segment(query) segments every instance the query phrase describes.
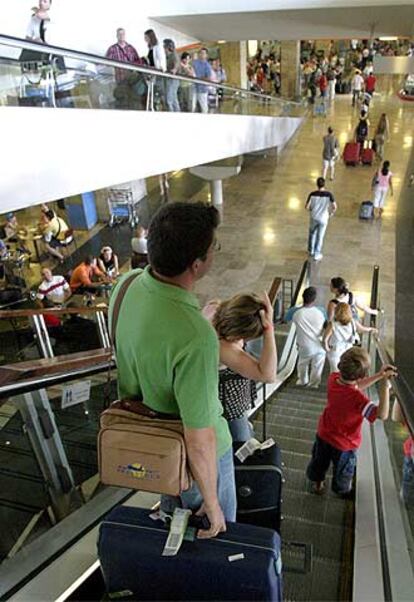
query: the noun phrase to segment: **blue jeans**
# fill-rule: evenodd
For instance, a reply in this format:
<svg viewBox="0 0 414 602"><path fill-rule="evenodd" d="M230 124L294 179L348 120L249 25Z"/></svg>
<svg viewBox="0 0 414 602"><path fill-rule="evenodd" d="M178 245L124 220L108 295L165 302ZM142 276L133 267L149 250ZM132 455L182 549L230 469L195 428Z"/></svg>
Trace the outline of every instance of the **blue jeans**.
<svg viewBox="0 0 414 602"><path fill-rule="evenodd" d="M252 428L248 419L247 415L228 421L229 428L234 442L245 442L254 437L254 432Z"/></svg>
<svg viewBox="0 0 414 602"><path fill-rule="evenodd" d="M310 255L314 255L321 254L324 238L325 232L327 227L327 223L320 222L315 220L311 217L309 228L308 247L308 251Z"/></svg>
<svg viewBox="0 0 414 602"><path fill-rule="evenodd" d="M412 458L405 456L404 458L403 469L402 484L401 495L404 502L408 505L414 507L414 461Z"/></svg>
<svg viewBox="0 0 414 602"><path fill-rule="evenodd" d="M314 482L320 482L324 481L331 462L333 463L333 469L332 490L338 494L346 494L350 492L352 488L352 483L355 472L356 464L356 450L342 451L334 447L322 439L317 435L312 451L312 457L306 471L307 477Z"/></svg>
<svg viewBox="0 0 414 602"><path fill-rule="evenodd" d="M178 91L180 84L180 80L166 80L166 100L167 106L169 111L178 112L181 110L178 99Z"/></svg>
<svg viewBox="0 0 414 602"><path fill-rule="evenodd" d="M219 503L223 512L226 522L235 522L237 506L234 470L233 453L233 449L231 448L219 459L217 469L218 477L217 490ZM174 509L177 507L187 508L195 511L199 509L203 502L201 493L195 481L194 480L192 487L188 490L182 493L180 497L165 495L161 496L161 508L165 513L169 514L173 513Z"/></svg>

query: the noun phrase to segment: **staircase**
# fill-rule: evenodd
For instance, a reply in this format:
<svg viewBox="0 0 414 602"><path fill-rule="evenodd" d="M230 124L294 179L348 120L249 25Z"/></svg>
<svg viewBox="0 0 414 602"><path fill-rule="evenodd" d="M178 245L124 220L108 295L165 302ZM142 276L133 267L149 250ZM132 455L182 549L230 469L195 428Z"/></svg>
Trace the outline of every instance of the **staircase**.
<svg viewBox="0 0 414 602"><path fill-rule="evenodd" d="M295 386L296 375L294 374L290 381L269 400L267 406L267 436L275 439L281 448L285 480L283 491L282 511L284 519L282 523L281 536L284 543L283 558L285 568L284 581L284 600L289 601L351 600L352 594L354 513L354 501L342 499L330 491L331 476L327 480L327 489L324 495L320 496L310 493L305 471L310 458L319 416L323 409L326 401L326 373L323 379L323 384L319 390ZM311 544L313 551L313 561L311 571L305 574L290 572L289 568L300 566L299 552L285 545L290 541Z"/></svg>

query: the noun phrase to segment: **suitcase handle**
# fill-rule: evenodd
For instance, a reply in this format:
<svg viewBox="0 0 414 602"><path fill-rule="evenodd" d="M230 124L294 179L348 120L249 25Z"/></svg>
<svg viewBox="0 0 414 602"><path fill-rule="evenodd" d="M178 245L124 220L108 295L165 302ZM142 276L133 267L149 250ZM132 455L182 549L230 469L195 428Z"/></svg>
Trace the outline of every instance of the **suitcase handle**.
<svg viewBox="0 0 414 602"><path fill-rule="evenodd" d="M287 541L283 541L282 546L286 548L296 548L303 549L304 558L303 563L303 567L299 568L295 567L291 567L284 565L283 569L286 572L301 574L305 574L311 572L313 563L313 548L312 544L302 543L304 542Z"/></svg>

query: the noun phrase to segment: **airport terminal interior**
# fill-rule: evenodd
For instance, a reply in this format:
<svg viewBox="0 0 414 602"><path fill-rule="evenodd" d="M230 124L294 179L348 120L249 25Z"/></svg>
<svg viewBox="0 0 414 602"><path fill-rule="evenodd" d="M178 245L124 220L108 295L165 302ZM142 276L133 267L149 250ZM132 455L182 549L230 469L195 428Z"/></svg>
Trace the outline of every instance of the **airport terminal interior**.
<svg viewBox="0 0 414 602"><path fill-rule="evenodd" d="M414 283L414 0L196 1L87 0L80 16L70 0L0 0L0 115L2 136L0 207L0 600L131 600L402 601L414 598L414 363L412 359Z"/></svg>

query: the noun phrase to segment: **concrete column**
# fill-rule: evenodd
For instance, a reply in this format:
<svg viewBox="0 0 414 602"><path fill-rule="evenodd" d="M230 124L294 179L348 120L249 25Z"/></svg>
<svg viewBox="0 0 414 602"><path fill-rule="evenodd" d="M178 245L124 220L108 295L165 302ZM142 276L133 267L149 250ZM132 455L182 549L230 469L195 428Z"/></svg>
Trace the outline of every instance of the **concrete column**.
<svg viewBox="0 0 414 602"><path fill-rule="evenodd" d="M221 179L216 179L218 180L211 180L210 182L211 200L213 205L215 206L219 206L223 204L223 184Z"/></svg>
<svg viewBox="0 0 414 602"><path fill-rule="evenodd" d="M324 39L325 40L315 40L315 50L316 52L321 51L323 51L326 58L328 58L330 52L331 46L331 41L329 38L328 40Z"/></svg>
<svg viewBox="0 0 414 602"><path fill-rule="evenodd" d="M281 95L286 98L295 98L300 96L300 41L281 41Z"/></svg>
<svg viewBox="0 0 414 602"><path fill-rule="evenodd" d="M222 65L226 71L227 77L227 84L242 88L247 88L247 72L246 68L247 64L247 41L243 41L239 42L229 42L220 45L220 58Z"/></svg>

